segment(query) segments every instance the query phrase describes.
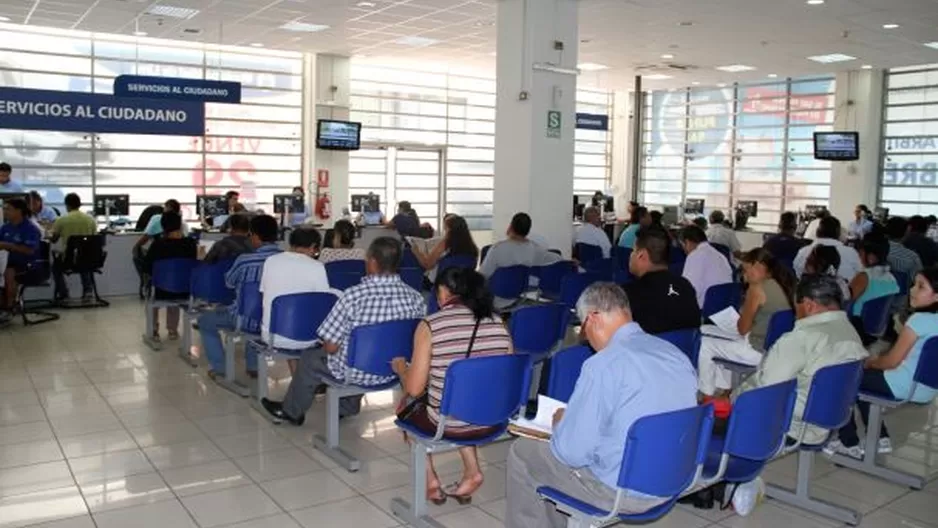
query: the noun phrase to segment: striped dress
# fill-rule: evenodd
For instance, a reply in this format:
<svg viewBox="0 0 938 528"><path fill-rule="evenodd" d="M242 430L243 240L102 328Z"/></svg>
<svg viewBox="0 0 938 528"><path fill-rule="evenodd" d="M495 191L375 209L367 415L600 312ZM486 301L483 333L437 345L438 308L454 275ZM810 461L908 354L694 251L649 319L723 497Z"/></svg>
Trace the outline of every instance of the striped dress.
<svg viewBox="0 0 938 528"><path fill-rule="evenodd" d="M475 324L475 320L471 311L462 304L454 303L445 306L439 311L425 318L431 332L431 359L428 396L427 416L434 425L438 424L440 419L439 409L447 370L451 363L465 358ZM511 353L511 340L505 325L498 319L489 319L481 320L470 357L496 356ZM486 428L480 428L455 420L447 420L446 433L464 433Z"/></svg>

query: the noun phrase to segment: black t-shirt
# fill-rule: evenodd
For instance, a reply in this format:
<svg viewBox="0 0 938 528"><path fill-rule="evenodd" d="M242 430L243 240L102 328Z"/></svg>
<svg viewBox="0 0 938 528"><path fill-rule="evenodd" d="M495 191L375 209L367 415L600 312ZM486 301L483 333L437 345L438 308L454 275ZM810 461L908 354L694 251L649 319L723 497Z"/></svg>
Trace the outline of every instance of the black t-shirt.
<svg viewBox="0 0 938 528"><path fill-rule="evenodd" d="M647 334L655 334L689 328L698 328L701 323L701 313L696 298L695 290L688 280L667 270L648 272L625 285L624 289L629 299L633 318Z"/></svg>
<svg viewBox="0 0 938 528"><path fill-rule="evenodd" d="M793 260L799 250L811 242L805 239L783 234L776 234L765 241L763 248L770 252L776 258Z"/></svg>
<svg viewBox="0 0 938 528"><path fill-rule="evenodd" d="M390 221L401 236L419 236L419 231L420 225L419 218L415 215L417 214L399 213Z"/></svg>
<svg viewBox="0 0 938 528"><path fill-rule="evenodd" d="M198 244L194 239L187 237L176 239L160 237L154 240L146 254L144 260L144 268L148 273L152 273L153 264L159 260L178 258L186 258L195 259L197 255L197 248ZM189 297L188 293L176 294L164 291L157 288L154 291L154 298L158 300L178 300L185 299Z"/></svg>

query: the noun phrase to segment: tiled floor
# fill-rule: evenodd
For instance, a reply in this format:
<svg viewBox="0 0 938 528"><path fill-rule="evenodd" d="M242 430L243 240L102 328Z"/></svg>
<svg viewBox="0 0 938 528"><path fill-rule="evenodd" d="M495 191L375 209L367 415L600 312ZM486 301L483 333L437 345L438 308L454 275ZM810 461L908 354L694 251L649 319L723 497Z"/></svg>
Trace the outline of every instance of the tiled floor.
<svg viewBox="0 0 938 528"><path fill-rule="evenodd" d="M360 472L353 474L339 469L311 447L311 432L322 428L323 402L316 402L304 427L272 426L249 407L248 402L217 387L205 379L204 368L193 369L179 360L169 346L158 354L141 345L142 306L135 300L116 300L110 309L66 312L58 322L26 329L17 324L0 332L0 527L92 528L236 527L240 528L339 527L392 527L401 524L389 512L389 499L408 493L408 452L392 422L393 393L370 395L362 415L343 423L342 440L365 461ZM938 528L938 417L932 408L906 409L888 418L898 450L890 459L895 466L924 473L927 459L932 480L927 490L915 492L819 461L814 470L817 496L864 511L864 528ZM499 527L506 508L504 473L506 442L482 449L487 480L472 506L447 505L431 508L431 514L449 528ZM746 519L727 512L679 507L655 527L789 528L834 526L838 524L768 501ZM775 462L767 472L767 481L788 484L795 478L794 458ZM443 456L438 466L445 482L458 480L460 469L458 456ZM285 368L274 367L271 392L278 397L285 389Z"/></svg>

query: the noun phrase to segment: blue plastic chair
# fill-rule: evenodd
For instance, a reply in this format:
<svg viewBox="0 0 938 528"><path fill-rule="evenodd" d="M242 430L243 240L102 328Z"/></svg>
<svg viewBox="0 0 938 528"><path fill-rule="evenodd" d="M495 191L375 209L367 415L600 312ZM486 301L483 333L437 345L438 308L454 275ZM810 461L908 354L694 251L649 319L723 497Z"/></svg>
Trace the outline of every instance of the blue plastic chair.
<svg viewBox="0 0 938 528"><path fill-rule="evenodd" d="M846 423L852 413L863 371L863 360L827 366L816 371L812 380L802 418L803 423L836 432ZM819 444L809 445L803 443L805 429L802 429L796 444L789 449L798 449L798 466L796 488L793 490L773 485L767 485L767 495L772 498L807 511L853 525L859 524L861 515L855 511L812 498L810 494L811 467L815 453L821 450L830 438Z"/></svg>
<svg viewBox="0 0 938 528"><path fill-rule="evenodd" d="M328 276L334 273L356 273L362 275L366 274L365 262L362 260L352 259L350 260L340 260L328 262L324 264Z"/></svg>
<svg viewBox="0 0 938 528"><path fill-rule="evenodd" d="M437 296L437 292L436 288L431 289L427 298L427 314L430 315L439 312L440 308Z"/></svg>
<svg viewBox="0 0 938 528"><path fill-rule="evenodd" d="M239 289L236 304L236 319L233 332L226 335L225 343L225 378L216 378L215 382L220 386L242 397L250 397L250 387L244 385L237 382L235 372L235 355L237 343L244 342L246 348L251 340L260 340L260 325L263 315L263 297L259 289L260 282L243 282ZM255 321L257 325L249 325L247 321Z"/></svg>
<svg viewBox="0 0 938 528"><path fill-rule="evenodd" d="M234 291L228 288L224 276L233 264L234 259L225 259L210 264L201 262L192 270L190 286L190 297L187 308L182 312L183 335L180 350L180 358L189 363L193 367L197 365L197 359L191 355L192 343L192 326L194 321L203 310L204 305L229 305L233 303L235 298Z"/></svg>
<svg viewBox="0 0 938 528"><path fill-rule="evenodd" d="M399 268L399 274L403 282L412 288L418 291L421 291L423 287L424 271L422 268Z"/></svg>
<svg viewBox="0 0 938 528"><path fill-rule="evenodd" d="M326 386L326 435L317 434L313 436L314 446L350 472L358 471L361 462L339 446L339 409L340 399L344 397L359 396L367 393L386 390L399 385L399 380L391 369L391 360L397 357L411 358L413 347L413 337L420 319L407 319L360 326L353 329L349 337L346 361L348 367L374 376L389 378L386 382L372 386L363 386L348 384L341 380L328 377L322 378Z"/></svg>
<svg viewBox="0 0 938 528"><path fill-rule="evenodd" d="M925 477L878 465L876 461L879 436L882 423L882 414L884 409L896 408L909 403L910 399L889 398L878 393L859 391L859 400L871 404L864 443L864 458L859 460L839 454L832 457L832 461L840 465L914 489L923 489L926 483ZM938 337L932 337L927 339L923 345L910 390L908 395L913 395L920 384L933 389L938 389Z"/></svg>
<svg viewBox="0 0 938 528"><path fill-rule="evenodd" d="M578 260L579 260L582 266L592 262L605 259L604 254L600 246L582 243L578 243L573 247Z"/></svg>
<svg viewBox="0 0 938 528"><path fill-rule="evenodd" d="M868 300L864 303L861 309L861 317L864 330L868 335L879 338L884 335L890 320L890 313L895 295L887 295Z"/></svg>
<svg viewBox="0 0 938 528"><path fill-rule="evenodd" d="M698 361L701 344L701 335L699 329L684 329L661 333L655 336L660 338L674 345L682 351L689 359L696 371L698 365Z"/></svg>
<svg viewBox="0 0 938 528"><path fill-rule="evenodd" d="M562 281L561 288L561 297L560 301L571 311L575 311L577 302L585 289L595 282L599 282L603 279L596 274L588 273L577 273L566 276ZM571 324L579 324L578 318L574 316L571 320Z"/></svg>
<svg viewBox="0 0 938 528"><path fill-rule="evenodd" d="M452 267L470 269L474 270L476 267L476 259L469 255L446 255L439 260L437 264L437 276L445 270Z"/></svg>
<svg viewBox="0 0 938 528"><path fill-rule="evenodd" d="M605 258L603 259L597 259L580 265L588 272L596 274L604 281L613 281L615 269L614 268L614 259L610 258Z"/></svg>
<svg viewBox="0 0 938 528"><path fill-rule="evenodd" d="M405 247L402 252L400 261L399 268L421 268L419 262L410 247Z"/></svg>
<svg viewBox="0 0 938 528"><path fill-rule="evenodd" d="M398 420L394 423L411 437L411 479L413 484L410 502L400 497L391 499L391 511L411 526L421 528L441 526L427 516L426 495L426 454L452 450L462 446L476 446L488 444L497 439L506 431L508 421L526 401L531 375L531 365L528 356L507 355L470 358L453 362L446 371L439 411L441 418L435 435L429 435L407 422ZM446 423L450 420L457 420L478 426L493 427L492 433L477 439L450 439L445 436Z"/></svg>
<svg viewBox="0 0 938 528"><path fill-rule="evenodd" d="M185 303L177 300L159 300L153 298L156 288L169 293L181 295L189 295L192 275L199 262L195 259L179 258L159 260L153 263L150 288L148 292L145 307L145 333L142 337L143 342L153 350L160 350L162 347L160 342L153 339L153 335L156 322L153 313L154 309L165 307L181 307L186 308Z"/></svg>
<svg viewBox="0 0 938 528"><path fill-rule="evenodd" d="M714 243L711 242L710 245L719 251L727 260L732 267L732 258L730 248L724 244Z"/></svg>
<svg viewBox="0 0 938 528"><path fill-rule="evenodd" d="M702 469L713 424L713 405L707 405L642 417L633 423L628 433L621 467L617 481L617 493L614 507L608 511L582 501L551 487L538 487L537 494L555 504L558 510L571 516L570 522L575 526L603 525L613 520L624 521L628 523L644 523L653 521L663 516L671 510L682 492L693 486ZM666 499L663 503L643 512L620 513L617 509L626 490Z"/></svg>
<svg viewBox="0 0 938 528"><path fill-rule="evenodd" d="M568 402L571 397L584 362L592 356L592 351L588 346L579 345L560 350L551 358L546 395L559 401Z"/></svg>
<svg viewBox="0 0 938 528"><path fill-rule="evenodd" d="M519 266L500 267L496 269L488 281L489 288L493 296L517 302L526 290L528 286L530 271L530 267L517 265Z"/></svg>
<svg viewBox="0 0 938 528"><path fill-rule="evenodd" d="M629 263L632 249L618 246L613 246L613 257L615 260L616 271L625 270L629 270Z"/></svg>
<svg viewBox="0 0 938 528"><path fill-rule="evenodd" d="M728 307L732 306L738 310L740 308L742 296L742 286L738 283L726 283L712 286L706 291L704 298L704 303L701 311L704 319Z"/></svg>
<svg viewBox="0 0 938 528"><path fill-rule="evenodd" d="M893 270L891 271L899 287L898 296L903 297L909 294L910 286L911 288L912 277L909 276L909 274L899 271Z"/></svg>
<svg viewBox="0 0 938 528"><path fill-rule="evenodd" d="M552 264L537 268L539 297L553 301L558 301L561 297L561 288L563 279L568 275L577 273L576 265L571 261L559 261Z"/></svg>
<svg viewBox="0 0 938 528"><path fill-rule="evenodd" d="M793 330L795 322L795 314L793 310L782 310L776 312L770 317L764 342L764 350L769 351L778 339L783 335Z"/></svg>
<svg viewBox="0 0 938 528"><path fill-rule="evenodd" d="M568 327L571 314L564 304L556 303L551 303L520 307L513 311L509 324L509 330L515 353L531 355L534 362L542 361L563 342Z"/></svg>
<svg viewBox="0 0 938 528"><path fill-rule="evenodd" d="M732 483L749 482L760 474L764 467L783 447L792 421L797 394L797 381L793 379L747 391L741 394L734 404L725 436L712 435L708 449L708 456L703 470L701 487L706 487L720 480Z"/></svg>

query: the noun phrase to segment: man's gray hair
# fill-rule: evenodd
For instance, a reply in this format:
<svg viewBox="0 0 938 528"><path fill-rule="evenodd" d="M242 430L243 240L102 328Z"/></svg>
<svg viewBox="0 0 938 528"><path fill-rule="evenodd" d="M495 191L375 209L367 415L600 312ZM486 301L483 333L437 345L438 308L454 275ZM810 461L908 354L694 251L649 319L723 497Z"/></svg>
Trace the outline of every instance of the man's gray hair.
<svg viewBox="0 0 938 528"><path fill-rule="evenodd" d="M583 214L583 219L588 222L592 219L599 219L601 215L600 216L600 211L598 207L592 206L588 206L590 207L585 208Z"/></svg>
<svg viewBox="0 0 938 528"><path fill-rule="evenodd" d="M628 297L622 288L616 284L611 282L597 282L587 287L578 299L576 307L578 317L583 321L589 312L609 313L619 311L630 311L630 305Z"/></svg>
<svg viewBox="0 0 938 528"><path fill-rule="evenodd" d="M796 295L796 300L799 302L806 298L811 300L821 305L838 309L842 309L844 300L843 291L838 277L826 274L811 274L809 275L804 275L797 286Z"/></svg>

